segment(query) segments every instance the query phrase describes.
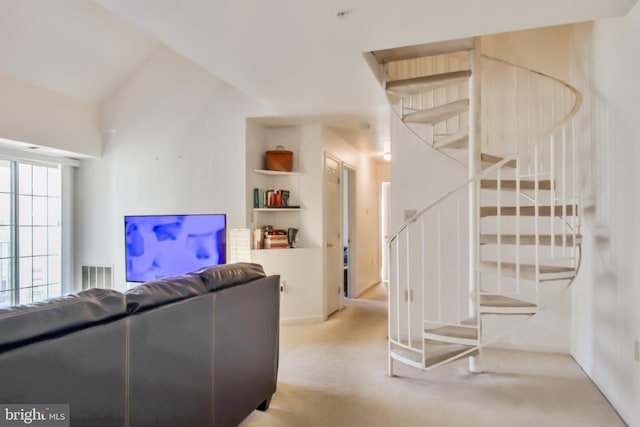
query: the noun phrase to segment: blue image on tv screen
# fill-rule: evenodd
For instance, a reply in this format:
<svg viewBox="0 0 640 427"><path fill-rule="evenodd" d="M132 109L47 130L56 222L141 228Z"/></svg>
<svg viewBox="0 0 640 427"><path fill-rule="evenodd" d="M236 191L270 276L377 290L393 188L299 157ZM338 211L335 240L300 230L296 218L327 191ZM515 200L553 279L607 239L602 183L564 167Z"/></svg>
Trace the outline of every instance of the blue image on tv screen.
<svg viewBox="0 0 640 427"><path fill-rule="evenodd" d="M196 215L161 215L125 216L125 238L126 282L143 282L182 275L200 268L226 263L226 214L198 214Z"/></svg>

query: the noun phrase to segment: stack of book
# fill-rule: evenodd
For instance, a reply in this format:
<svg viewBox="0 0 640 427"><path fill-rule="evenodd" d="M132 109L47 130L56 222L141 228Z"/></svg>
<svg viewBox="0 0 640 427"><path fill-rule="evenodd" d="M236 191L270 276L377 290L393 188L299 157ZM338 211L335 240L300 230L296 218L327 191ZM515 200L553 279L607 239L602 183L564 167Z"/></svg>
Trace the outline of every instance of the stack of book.
<svg viewBox="0 0 640 427"><path fill-rule="evenodd" d="M264 227L254 230L254 249L268 249L289 248L289 234L287 229L275 229L271 226L264 226Z"/></svg>
<svg viewBox="0 0 640 427"><path fill-rule="evenodd" d="M281 189L275 190L267 190L256 188L254 190L254 208L278 208L289 207L289 201L290 191Z"/></svg>
<svg viewBox="0 0 640 427"><path fill-rule="evenodd" d="M288 248L289 246L288 241L287 230L275 229L266 232L265 239L268 243L266 246L271 249L284 248Z"/></svg>

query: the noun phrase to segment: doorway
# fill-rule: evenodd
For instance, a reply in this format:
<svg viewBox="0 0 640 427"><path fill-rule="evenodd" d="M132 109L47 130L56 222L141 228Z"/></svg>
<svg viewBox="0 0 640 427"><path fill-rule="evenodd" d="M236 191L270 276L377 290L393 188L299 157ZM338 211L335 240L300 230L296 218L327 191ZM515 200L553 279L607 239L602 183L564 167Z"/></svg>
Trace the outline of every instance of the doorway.
<svg viewBox="0 0 640 427"><path fill-rule="evenodd" d="M343 177L342 181L343 201L343 268L344 272L343 277L343 294L344 298L352 298L357 296L355 290L355 265L352 260L355 260L355 211L355 185L356 181L354 168L343 162Z"/></svg>

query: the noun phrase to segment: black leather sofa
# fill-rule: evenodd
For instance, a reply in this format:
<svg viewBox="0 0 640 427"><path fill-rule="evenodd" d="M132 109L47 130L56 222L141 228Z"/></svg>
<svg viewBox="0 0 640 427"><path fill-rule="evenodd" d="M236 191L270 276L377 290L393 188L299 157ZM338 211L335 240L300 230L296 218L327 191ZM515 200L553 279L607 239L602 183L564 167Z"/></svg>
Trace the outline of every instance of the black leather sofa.
<svg viewBox="0 0 640 427"><path fill-rule="evenodd" d="M145 283L122 293L113 290L93 289L28 305L0 308L0 404L70 404L70 426L236 426L255 409L267 410L276 386L278 363L279 318L279 276L265 276L261 266L249 263L239 263L209 268L180 277Z"/></svg>

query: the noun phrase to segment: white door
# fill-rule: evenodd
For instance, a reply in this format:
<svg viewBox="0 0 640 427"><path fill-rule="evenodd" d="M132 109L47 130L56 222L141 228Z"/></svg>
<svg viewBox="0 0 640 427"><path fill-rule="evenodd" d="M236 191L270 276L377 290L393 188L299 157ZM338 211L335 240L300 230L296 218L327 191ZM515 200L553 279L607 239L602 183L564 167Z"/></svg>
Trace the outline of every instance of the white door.
<svg viewBox="0 0 640 427"><path fill-rule="evenodd" d="M381 234L382 238L381 242L382 254L382 261L381 276L384 283L389 283L389 249L387 244L387 240L390 236L390 182L382 182L381 201Z"/></svg>
<svg viewBox="0 0 640 427"><path fill-rule="evenodd" d="M342 299L343 269L343 244L341 236L342 228L341 185L340 186L341 168L340 161L325 153L324 164L324 191L325 195L324 208L324 230L325 250L324 259L325 281L325 314L328 316L339 309Z"/></svg>

